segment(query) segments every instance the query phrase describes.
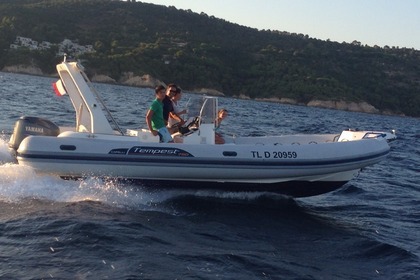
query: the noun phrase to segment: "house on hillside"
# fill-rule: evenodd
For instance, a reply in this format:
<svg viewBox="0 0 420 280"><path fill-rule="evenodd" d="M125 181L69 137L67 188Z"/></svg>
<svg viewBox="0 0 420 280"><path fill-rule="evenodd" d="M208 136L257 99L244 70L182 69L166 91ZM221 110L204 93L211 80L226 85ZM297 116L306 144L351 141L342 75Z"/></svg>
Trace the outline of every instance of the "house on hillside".
<svg viewBox="0 0 420 280"><path fill-rule="evenodd" d="M10 48L15 49L17 49L23 47L29 48L30 50L34 50L38 49L38 42L30 38L19 36L17 36L13 44L10 45Z"/></svg>
<svg viewBox="0 0 420 280"><path fill-rule="evenodd" d="M53 46L58 46L58 51L57 56L62 56L66 53L73 55L78 55L90 52L95 52L93 45L80 45L77 43L73 42L69 39L65 39L60 43L56 44L46 41L40 43L30 38L19 36L17 36L13 44L10 45L10 49L28 48L30 50L45 50L49 49Z"/></svg>
<svg viewBox="0 0 420 280"><path fill-rule="evenodd" d="M75 43L68 39L64 39L61 43L58 44L59 47L58 56L63 56L65 52L66 53L72 54L74 55L78 55L90 52L94 52L95 51L93 47L93 45L85 45L85 46Z"/></svg>

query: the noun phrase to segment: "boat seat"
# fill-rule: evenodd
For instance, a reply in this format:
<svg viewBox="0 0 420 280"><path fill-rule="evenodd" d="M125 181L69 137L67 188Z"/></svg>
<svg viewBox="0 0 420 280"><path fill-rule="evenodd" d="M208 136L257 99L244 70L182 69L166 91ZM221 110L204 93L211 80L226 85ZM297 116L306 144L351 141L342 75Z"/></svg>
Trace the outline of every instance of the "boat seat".
<svg viewBox="0 0 420 280"><path fill-rule="evenodd" d="M366 134L366 132L362 131L356 131L348 130L344 130L340 135L337 141L338 142L342 142L359 140L363 138Z"/></svg>
<svg viewBox="0 0 420 280"><path fill-rule="evenodd" d="M80 124L78 130L78 132L89 132L89 131L84 125Z"/></svg>
<svg viewBox="0 0 420 280"><path fill-rule="evenodd" d="M159 136L156 136L152 135L150 131L146 129L127 129L127 135L135 137L137 137L139 141L144 142L160 143L159 142Z"/></svg>

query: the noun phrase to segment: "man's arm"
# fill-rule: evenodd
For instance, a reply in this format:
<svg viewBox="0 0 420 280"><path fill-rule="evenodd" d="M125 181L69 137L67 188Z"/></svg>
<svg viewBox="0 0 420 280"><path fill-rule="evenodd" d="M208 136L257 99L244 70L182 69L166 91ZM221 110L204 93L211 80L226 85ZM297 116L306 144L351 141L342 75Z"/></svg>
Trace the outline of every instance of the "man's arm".
<svg viewBox="0 0 420 280"><path fill-rule="evenodd" d="M146 115L146 122L149 129L154 136L157 136L158 134L159 133L155 130L153 130L152 126L152 122L151 122L154 112L154 111L149 109Z"/></svg>

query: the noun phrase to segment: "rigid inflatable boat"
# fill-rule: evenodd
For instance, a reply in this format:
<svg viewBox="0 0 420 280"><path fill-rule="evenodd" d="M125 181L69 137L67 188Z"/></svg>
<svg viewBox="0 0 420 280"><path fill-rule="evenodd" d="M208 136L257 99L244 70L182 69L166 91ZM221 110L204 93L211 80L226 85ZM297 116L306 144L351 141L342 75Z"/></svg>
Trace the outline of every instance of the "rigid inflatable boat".
<svg viewBox="0 0 420 280"><path fill-rule="evenodd" d="M270 191L296 197L312 196L335 190L356 176L362 168L378 163L386 157L390 150L389 141L396 138L395 133L376 131L355 131L347 130L334 134L264 136L260 137L225 137L225 144L215 144L215 121L218 109L218 98L213 96L203 97L201 108L197 116L198 126L187 133L174 135L175 143L160 143L158 137L143 129L130 129L123 131L115 121L84 72L83 67L78 63L65 60L56 66L60 79L56 84L57 90L66 92L70 98L75 110L75 118L76 122L74 127L59 127L51 121L36 117L22 117L17 121L9 145L16 157L18 164L32 167L37 173L55 175L65 178L84 178L92 176L138 181L145 186L172 188L215 189L229 191Z"/></svg>

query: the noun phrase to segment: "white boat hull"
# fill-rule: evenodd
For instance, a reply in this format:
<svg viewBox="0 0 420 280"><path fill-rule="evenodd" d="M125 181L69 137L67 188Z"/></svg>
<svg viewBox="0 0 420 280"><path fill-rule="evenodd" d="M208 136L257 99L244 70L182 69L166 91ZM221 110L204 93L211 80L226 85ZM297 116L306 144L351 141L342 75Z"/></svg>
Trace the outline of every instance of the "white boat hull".
<svg viewBox="0 0 420 280"><path fill-rule="evenodd" d="M336 135L314 136L263 137L255 144L247 144L248 138L237 138L235 143L220 145L141 143L133 136L94 135L87 133L66 133L62 137L40 136L31 136L24 139L20 145L16 155L20 165L32 166L38 173L51 174L71 178L93 176L139 180L145 184L150 183L178 187L214 188L261 191L269 190L296 196L304 196L321 193L339 187L355 177L361 168L377 163L389 154L389 146L384 138L342 142L330 142ZM303 192L304 184L309 188ZM292 190L295 184L296 191Z"/></svg>

